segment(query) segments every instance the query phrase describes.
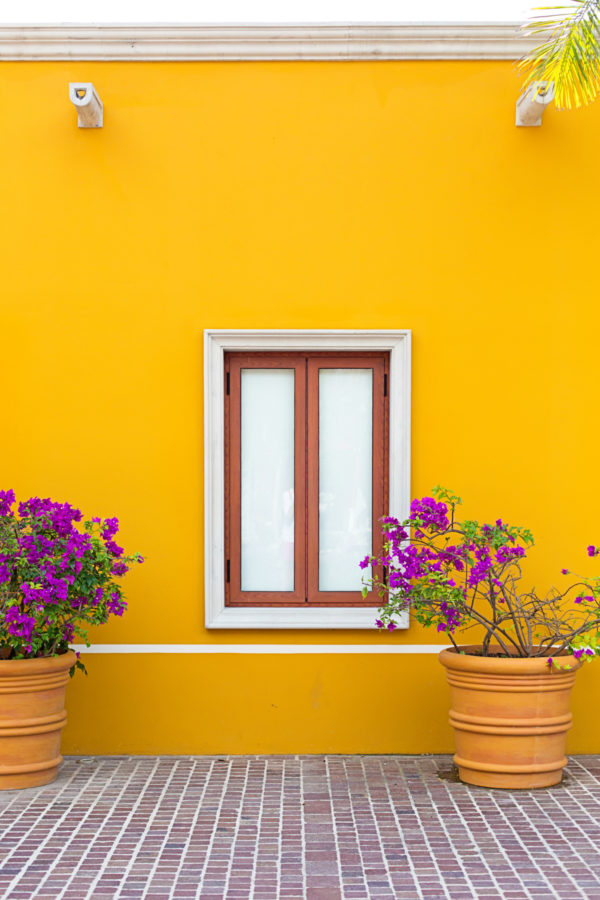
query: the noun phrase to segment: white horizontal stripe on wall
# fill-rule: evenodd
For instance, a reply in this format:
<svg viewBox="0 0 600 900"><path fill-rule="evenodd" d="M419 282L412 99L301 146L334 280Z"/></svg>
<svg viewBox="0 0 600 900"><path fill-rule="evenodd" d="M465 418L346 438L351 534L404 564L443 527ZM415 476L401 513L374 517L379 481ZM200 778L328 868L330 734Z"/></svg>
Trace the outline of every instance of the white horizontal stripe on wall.
<svg viewBox="0 0 600 900"><path fill-rule="evenodd" d="M0 60L199 60L357 60L408 59L518 59L539 42L524 34L519 23L394 24L222 25L99 24L93 25L0 25Z"/></svg>
<svg viewBox="0 0 600 900"><path fill-rule="evenodd" d="M75 644L74 650L87 654L290 654L437 654L447 645L425 644L382 645L368 644L219 644L95 644L88 648L81 644Z"/></svg>

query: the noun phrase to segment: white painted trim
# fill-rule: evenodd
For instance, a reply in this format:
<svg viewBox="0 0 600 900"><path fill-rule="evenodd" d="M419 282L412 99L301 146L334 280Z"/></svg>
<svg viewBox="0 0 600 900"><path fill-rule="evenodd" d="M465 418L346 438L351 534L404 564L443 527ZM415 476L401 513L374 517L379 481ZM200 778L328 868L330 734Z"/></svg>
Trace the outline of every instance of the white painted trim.
<svg viewBox="0 0 600 900"><path fill-rule="evenodd" d="M447 647L443 644L406 644L400 645L352 644L343 645L333 644L164 644L160 645L148 644L96 644L89 647L74 644L73 649L83 654L183 654L282 655L372 654L376 655L399 654L437 654Z"/></svg>
<svg viewBox="0 0 600 900"><path fill-rule="evenodd" d="M537 45L537 40L524 34L520 23L469 23L349 24L194 25L190 24L0 25L0 60L152 60L156 61L215 60L340 60L461 59L466 60L489 59L515 60Z"/></svg>
<svg viewBox="0 0 600 900"><path fill-rule="evenodd" d="M205 502L205 624L207 628L247 628L373 629L376 616L376 608L225 608L224 555L224 356L226 351L306 351L315 350L359 352L386 351L390 352L390 438L389 506L391 514L406 519L410 506L410 469L411 333L407 330L206 330L204 342L204 382L205 468L204 478ZM397 624L408 628L408 614Z"/></svg>

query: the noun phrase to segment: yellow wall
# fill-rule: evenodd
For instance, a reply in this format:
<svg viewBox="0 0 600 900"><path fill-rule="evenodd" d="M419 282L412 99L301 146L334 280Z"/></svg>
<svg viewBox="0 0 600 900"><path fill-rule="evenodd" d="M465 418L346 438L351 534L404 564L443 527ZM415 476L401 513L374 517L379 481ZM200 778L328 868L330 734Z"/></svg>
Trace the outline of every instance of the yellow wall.
<svg viewBox="0 0 600 900"><path fill-rule="evenodd" d="M597 150L600 137L600 105L573 115L547 110L542 128L514 128L514 106L519 84L512 62L255 63L14 63L0 66L0 214L3 431L0 486L72 502L91 515L120 515L125 546L143 552L149 562L127 578L130 612L94 635L102 643L431 643L437 638L416 628L392 636L357 632L206 632L203 626L202 331L210 328L411 328L413 333L413 492L419 496L439 481L465 496L467 515L531 526L539 543L531 558L531 577L538 587L551 586L562 566L590 571L585 545L600 541L597 495L597 338L600 322L593 269L597 238ZM90 656L90 678L77 677L70 688L66 752L194 752L439 751L452 748L446 717L447 691L435 655L240 655ZM570 751L600 751L600 721L584 712L598 703L599 664L580 673ZM78 130L67 82L93 81L106 105L103 130Z"/></svg>

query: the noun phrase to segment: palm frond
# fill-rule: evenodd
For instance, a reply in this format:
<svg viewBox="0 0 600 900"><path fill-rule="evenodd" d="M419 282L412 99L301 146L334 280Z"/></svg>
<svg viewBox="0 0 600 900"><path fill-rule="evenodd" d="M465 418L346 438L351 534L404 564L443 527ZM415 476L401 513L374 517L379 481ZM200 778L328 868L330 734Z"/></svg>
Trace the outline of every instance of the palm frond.
<svg viewBox="0 0 600 900"><path fill-rule="evenodd" d="M570 6L540 7L535 11L547 13L526 24L523 28L528 35L541 39L541 43L521 60L518 65L526 74L524 88L537 81L555 83L555 103L560 108L578 107L591 103L600 94L600 0L571 0Z"/></svg>

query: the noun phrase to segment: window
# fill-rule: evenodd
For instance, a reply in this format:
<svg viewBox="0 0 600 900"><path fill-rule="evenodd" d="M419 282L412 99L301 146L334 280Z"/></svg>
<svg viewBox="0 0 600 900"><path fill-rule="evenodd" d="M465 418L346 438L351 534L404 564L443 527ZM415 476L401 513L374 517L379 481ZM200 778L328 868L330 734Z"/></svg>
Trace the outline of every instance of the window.
<svg viewBox="0 0 600 900"><path fill-rule="evenodd" d="M388 512L387 392L389 353L331 354L316 352L303 354L231 353L225 355L225 583L226 606L353 606L380 605L377 596L361 597L362 577L357 561L381 547L379 519Z"/></svg>
<svg viewBox="0 0 600 900"><path fill-rule="evenodd" d="M399 516L407 515L410 490L410 333L405 331L206 331L205 338L205 612L207 628L372 628L377 597L362 598L359 559L379 546L379 518L388 511Z"/></svg>

